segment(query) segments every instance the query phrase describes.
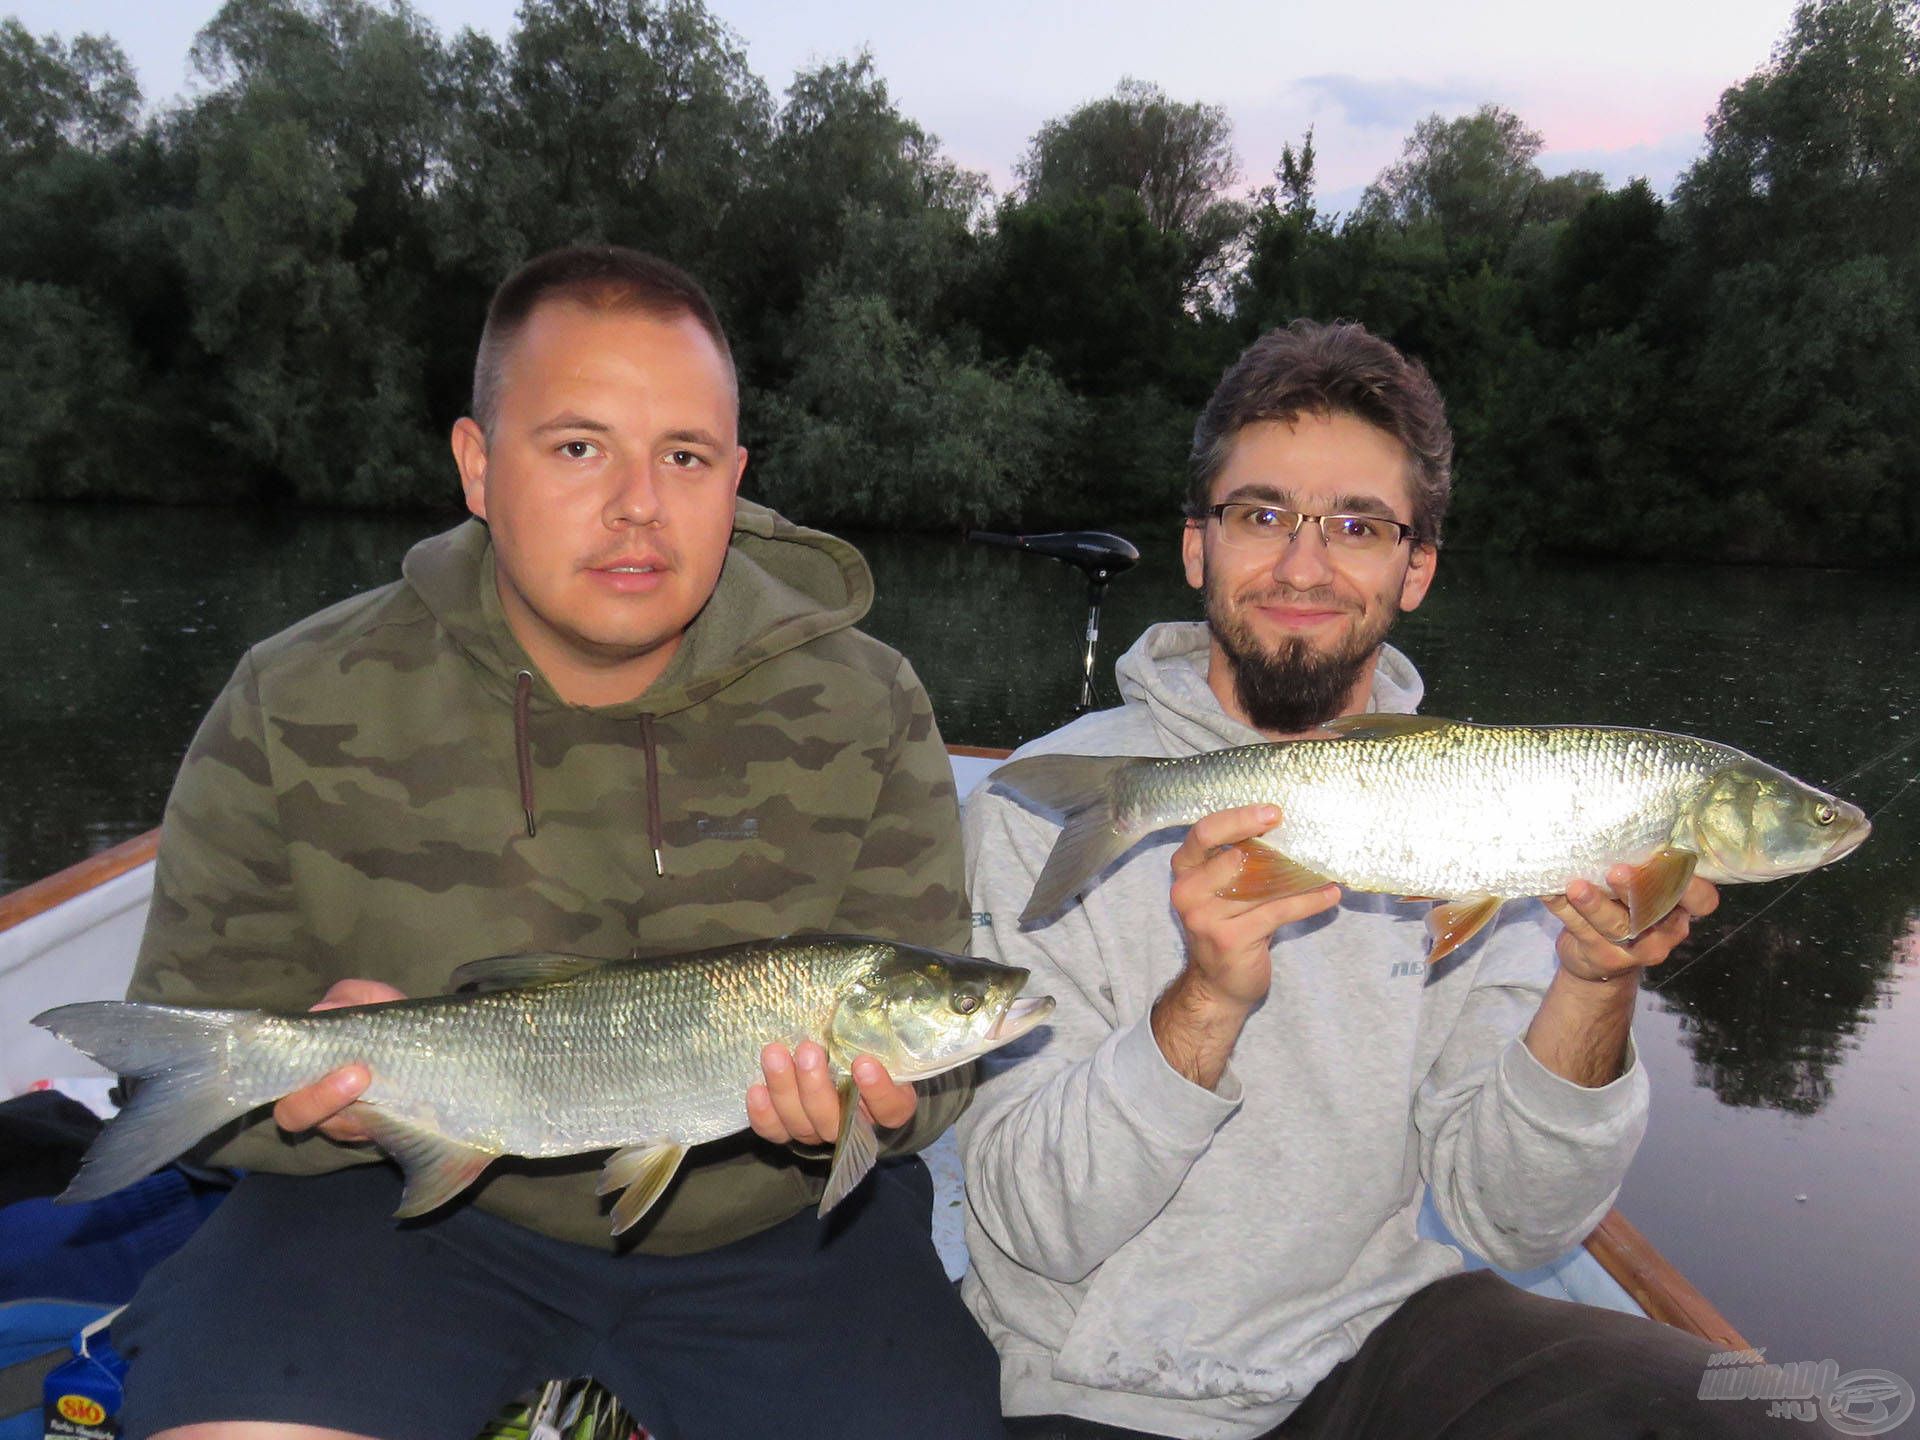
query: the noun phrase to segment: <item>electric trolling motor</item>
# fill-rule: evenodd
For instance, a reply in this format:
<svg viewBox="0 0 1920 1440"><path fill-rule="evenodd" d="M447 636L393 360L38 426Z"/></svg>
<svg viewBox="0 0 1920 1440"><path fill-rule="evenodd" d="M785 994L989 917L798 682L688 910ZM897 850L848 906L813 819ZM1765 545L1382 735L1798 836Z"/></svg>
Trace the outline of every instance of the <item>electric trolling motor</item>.
<svg viewBox="0 0 1920 1440"><path fill-rule="evenodd" d="M1082 692L1074 711L1075 716L1093 709L1093 682L1101 603L1109 580L1134 565L1141 557L1136 547L1124 538L1108 532L1082 530L1021 535L972 530L967 538L974 542L1030 551L1074 566L1085 574L1089 583L1089 611L1084 644Z"/></svg>

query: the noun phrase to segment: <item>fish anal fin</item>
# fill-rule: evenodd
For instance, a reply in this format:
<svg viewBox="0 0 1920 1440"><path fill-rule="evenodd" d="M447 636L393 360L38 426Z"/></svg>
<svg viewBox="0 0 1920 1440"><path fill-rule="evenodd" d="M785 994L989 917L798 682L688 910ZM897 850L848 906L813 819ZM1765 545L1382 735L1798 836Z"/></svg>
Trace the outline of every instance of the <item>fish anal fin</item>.
<svg viewBox="0 0 1920 1440"><path fill-rule="evenodd" d="M1630 935L1636 937L1665 917L1676 905L1694 873L1700 858L1695 851L1667 845L1633 870L1633 875L1621 897L1628 906Z"/></svg>
<svg viewBox="0 0 1920 1440"><path fill-rule="evenodd" d="M389 1109L358 1102L348 1109L376 1144L401 1166L406 1178L401 1203L394 1213L396 1219L417 1217L437 1209L472 1184L498 1153L451 1139Z"/></svg>
<svg viewBox="0 0 1920 1440"><path fill-rule="evenodd" d="M1326 722L1320 727L1340 738L1351 739L1382 739L1428 732L1452 727L1462 723L1434 716L1382 712L1342 716Z"/></svg>
<svg viewBox="0 0 1920 1440"><path fill-rule="evenodd" d="M560 954L529 954L500 956L470 961L456 968L448 979L448 993L482 993L547 983L570 978L610 963L602 959Z"/></svg>
<svg viewBox="0 0 1920 1440"><path fill-rule="evenodd" d="M817 1214L823 1217L845 1198L878 1160L879 1142L873 1123L862 1106L856 1086L850 1076L839 1087L842 1122Z"/></svg>
<svg viewBox="0 0 1920 1440"><path fill-rule="evenodd" d="M627 1147L615 1152L603 1168L598 1193L604 1195L617 1190L622 1192L612 1208L612 1233L618 1235L632 1227L650 1210L675 1176L689 1148L686 1144L662 1140Z"/></svg>
<svg viewBox="0 0 1920 1440"><path fill-rule="evenodd" d="M1254 839L1228 847L1241 852L1242 864L1236 876L1218 892L1224 897L1248 901L1266 901L1309 892L1334 882L1324 875L1299 864L1270 846Z"/></svg>
<svg viewBox="0 0 1920 1440"><path fill-rule="evenodd" d="M1427 926L1433 942L1426 959L1430 967L1469 941L1492 920L1504 902L1498 896L1481 896L1454 900L1437 906L1427 917Z"/></svg>

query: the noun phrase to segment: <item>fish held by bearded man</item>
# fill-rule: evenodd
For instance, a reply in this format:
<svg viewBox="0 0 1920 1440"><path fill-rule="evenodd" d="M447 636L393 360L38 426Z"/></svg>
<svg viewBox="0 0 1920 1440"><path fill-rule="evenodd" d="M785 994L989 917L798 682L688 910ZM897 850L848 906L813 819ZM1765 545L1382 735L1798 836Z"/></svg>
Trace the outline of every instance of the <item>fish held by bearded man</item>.
<svg viewBox="0 0 1920 1440"><path fill-rule="evenodd" d="M622 1192L611 1210L614 1234L635 1224L661 1195L692 1146L747 1129L744 1095L761 1078L760 1051L768 1043L820 1042L839 1087L843 1118L819 1211L823 1216L864 1176L878 1158L879 1142L849 1074L856 1055L871 1054L900 1082L936 1077L1017 1038L1047 1018L1051 997L1019 998L1029 971L878 938L821 935L749 942L664 959L608 962L563 955L512 956L463 964L450 983L479 991L293 1014L92 1001L57 1007L34 1021L119 1073L141 1079L131 1101L96 1140L63 1200L93 1199L136 1181L224 1124L353 1062L366 1064L373 1077L352 1113L407 1176L398 1218L424 1215L466 1189L497 1156L562 1156L618 1147L603 1169L600 1193Z"/></svg>
<svg viewBox="0 0 1920 1440"><path fill-rule="evenodd" d="M1720 884L1762 881L1816 869L1852 852L1872 828L1862 810L1731 747L1682 735L1625 727L1480 725L1415 715L1367 714L1336 718L1322 727L1334 737L1272 742L1170 758L1040 755L1003 765L989 779L1066 819L1020 921L1026 925L1056 913L1145 835L1230 808L1269 803L1282 811L1275 829L1240 845L1244 866L1223 894L1246 900L1274 899L1335 883L1354 890L1444 901L1429 914L1432 963L1471 939L1509 899L1559 894L1576 878L1604 887L1609 868L1628 863L1635 875L1622 894L1633 939L1670 911L1693 875Z"/></svg>

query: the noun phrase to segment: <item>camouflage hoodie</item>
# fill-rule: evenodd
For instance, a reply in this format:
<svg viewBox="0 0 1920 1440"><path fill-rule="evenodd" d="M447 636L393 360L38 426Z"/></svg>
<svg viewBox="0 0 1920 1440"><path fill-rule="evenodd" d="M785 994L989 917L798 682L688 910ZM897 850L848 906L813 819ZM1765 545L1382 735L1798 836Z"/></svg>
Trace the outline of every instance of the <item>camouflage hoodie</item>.
<svg viewBox="0 0 1920 1440"><path fill-rule="evenodd" d="M868 933L964 951L968 938L954 785L926 695L904 658L852 628L872 601L871 575L853 547L741 500L721 581L663 675L636 701L590 709L561 701L509 631L497 600L489 532L475 521L413 547L397 583L341 603L252 648L207 716L186 757L165 814L155 896L129 998L303 1011L341 977L380 978L413 995L438 993L457 964L497 954L555 951L610 958L661 954L805 930ZM633 1238L652 1253L700 1251L773 1225L817 1200L826 1167L744 1134L700 1149ZM611 1245L594 1155L563 1163L498 1160L474 1189L483 1208L552 1235L600 1247ZM220 1141L216 1163L311 1174L380 1158L368 1148L284 1134L265 1116ZM953 1121L970 1088L962 1082L931 1096L893 1149L917 1149Z"/></svg>

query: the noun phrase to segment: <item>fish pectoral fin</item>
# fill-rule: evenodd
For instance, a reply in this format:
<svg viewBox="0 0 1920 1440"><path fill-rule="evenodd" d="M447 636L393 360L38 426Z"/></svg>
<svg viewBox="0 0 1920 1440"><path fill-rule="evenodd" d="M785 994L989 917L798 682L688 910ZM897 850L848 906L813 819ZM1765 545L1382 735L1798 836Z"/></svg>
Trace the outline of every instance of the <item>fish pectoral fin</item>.
<svg viewBox="0 0 1920 1440"><path fill-rule="evenodd" d="M1497 896L1466 897L1439 905L1427 916L1427 926L1433 942L1426 960L1430 967L1469 941L1492 920L1504 902Z"/></svg>
<svg viewBox="0 0 1920 1440"><path fill-rule="evenodd" d="M839 1095L842 1112L842 1123L817 1213L822 1218L843 1199L872 1168L878 1159L879 1143L875 1127L862 1106L855 1082L850 1077L840 1084Z"/></svg>
<svg viewBox="0 0 1920 1440"><path fill-rule="evenodd" d="M1453 727L1462 723L1434 716L1393 713L1370 713L1337 717L1320 726L1340 738L1351 739L1382 739L1421 733Z"/></svg>
<svg viewBox="0 0 1920 1440"><path fill-rule="evenodd" d="M448 981L448 993L483 993L546 983L569 978L604 966L608 961L589 957L555 954L497 956L468 962L454 969Z"/></svg>
<svg viewBox="0 0 1920 1440"><path fill-rule="evenodd" d="M1630 939L1637 937L1667 915L1676 905L1694 873L1700 858L1695 851L1667 845L1634 869L1622 898L1628 906Z"/></svg>
<svg viewBox="0 0 1920 1440"><path fill-rule="evenodd" d="M612 1155L603 1167L598 1193L604 1196L617 1190L622 1192L611 1211L613 1235L621 1234L639 1221L657 1201L677 1172L690 1147L675 1141L655 1141L623 1148Z"/></svg>
<svg viewBox="0 0 1920 1440"><path fill-rule="evenodd" d="M1333 882L1328 877L1299 864L1273 848L1256 840L1248 840L1227 848L1237 849L1242 854L1242 865L1238 875L1218 892L1222 897L1250 901L1266 901L1309 892Z"/></svg>
<svg viewBox="0 0 1920 1440"><path fill-rule="evenodd" d="M413 1218L435 1210L473 1183L498 1153L453 1140L423 1125L379 1106L357 1102L348 1109L377 1145L401 1166L406 1178L401 1203L394 1213L396 1219Z"/></svg>

